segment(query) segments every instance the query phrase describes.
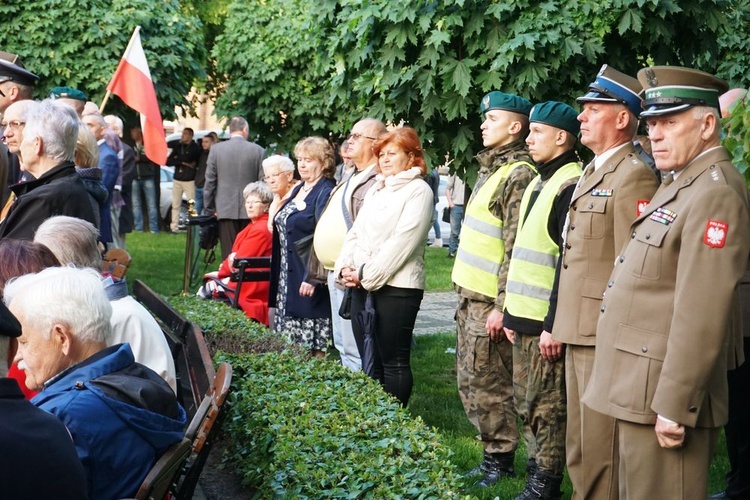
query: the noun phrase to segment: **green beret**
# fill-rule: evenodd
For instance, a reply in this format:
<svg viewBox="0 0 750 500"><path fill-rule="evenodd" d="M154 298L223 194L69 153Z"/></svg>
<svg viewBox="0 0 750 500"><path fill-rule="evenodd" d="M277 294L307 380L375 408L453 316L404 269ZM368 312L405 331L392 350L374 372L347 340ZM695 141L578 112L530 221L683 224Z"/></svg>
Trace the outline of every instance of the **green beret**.
<svg viewBox="0 0 750 500"><path fill-rule="evenodd" d="M518 113L528 116L532 106L531 102L524 98L512 94L508 94L498 91L492 91L484 96L480 104L480 114L483 114L487 111L496 109Z"/></svg>
<svg viewBox="0 0 750 500"><path fill-rule="evenodd" d="M684 111L694 106L706 106L719 109L719 96L730 88L726 82L708 73L689 68L670 66L657 66L641 69L638 74L638 80L643 86L645 93L641 117L660 116Z"/></svg>
<svg viewBox="0 0 750 500"><path fill-rule="evenodd" d="M83 103L87 102L87 97L85 93L77 89L71 87L63 86L58 86L50 90L48 97L53 99L64 98L82 101Z"/></svg>
<svg viewBox="0 0 750 500"><path fill-rule="evenodd" d="M531 111L529 121L546 124L569 132L575 136L579 134L580 128L580 124L577 118L578 113L570 106L561 102L549 101L534 106Z"/></svg>

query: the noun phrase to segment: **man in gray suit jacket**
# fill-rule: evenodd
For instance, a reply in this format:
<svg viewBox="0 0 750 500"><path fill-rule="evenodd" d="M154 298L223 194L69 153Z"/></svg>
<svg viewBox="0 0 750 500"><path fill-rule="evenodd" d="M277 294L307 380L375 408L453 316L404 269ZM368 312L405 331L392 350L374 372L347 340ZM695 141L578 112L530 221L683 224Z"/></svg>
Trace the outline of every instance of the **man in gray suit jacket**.
<svg viewBox="0 0 750 500"><path fill-rule="evenodd" d="M211 147L207 162L204 190L204 212L216 215L219 221L219 229L222 259L226 258L229 254L236 236L249 222L244 206L243 189L247 184L264 179L261 164L266 151L255 143L248 141L249 130L247 121L241 117L233 117L229 123L230 139Z"/></svg>

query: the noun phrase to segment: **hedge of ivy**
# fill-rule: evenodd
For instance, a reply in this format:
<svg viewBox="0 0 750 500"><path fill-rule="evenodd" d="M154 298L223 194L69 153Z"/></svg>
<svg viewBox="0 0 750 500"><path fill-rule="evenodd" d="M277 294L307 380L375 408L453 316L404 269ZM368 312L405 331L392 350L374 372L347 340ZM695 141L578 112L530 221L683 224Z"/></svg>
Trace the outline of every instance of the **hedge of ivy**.
<svg viewBox="0 0 750 500"><path fill-rule="evenodd" d="M419 417L413 418L392 398L384 393L378 383L361 374L355 374L333 361L310 358L278 336L223 305L187 297L169 299L176 309L203 328L211 345L222 349L216 356L218 362L227 361L232 365L234 374L229 401L229 413L223 428L229 442L224 461L235 467L245 483L257 489L260 497L315 498L453 498L458 496L459 478L450 459L451 450L441 444L435 430L427 427Z"/></svg>

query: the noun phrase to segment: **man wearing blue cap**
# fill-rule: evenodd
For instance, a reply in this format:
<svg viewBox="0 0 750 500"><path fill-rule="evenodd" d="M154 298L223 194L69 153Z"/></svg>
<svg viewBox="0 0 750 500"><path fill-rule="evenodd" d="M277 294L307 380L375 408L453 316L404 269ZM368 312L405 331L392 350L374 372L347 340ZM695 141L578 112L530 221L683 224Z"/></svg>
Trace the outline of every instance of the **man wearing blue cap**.
<svg viewBox="0 0 750 500"><path fill-rule="evenodd" d="M508 275L504 316L504 329L509 341L513 343L513 378L516 407L524 424L530 426L534 441L529 447L529 458L535 461L537 467L528 474L525 489L515 500L558 499L565 465L565 395L562 344L551 339L556 308L558 276L556 266L563 244L563 234L568 209L581 169L575 150L579 128L576 111L567 104L551 101L535 105L530 114L530 131L526 141L539 173L527 188L521 203L519 225Z"/></svg>
<svg viewBox="0 0 750 500"><path fill-rule="evenodd" d="M659 179L639 155L632 142L636 134L641 106L641 86L638 80L604 65L585 95L576 100L584 106L577 119L581 122L581 142L596 155L585 171L572 198L562 258L558 261L559 287L563 292L559 296L552 335L555 340L566 344L565 365L567 409L566 451L568 471L573 487L573 499L614 500L618 498L617 481L618 466L614 418L594 411L579 402L588 381L593 363L597 320L603 294L617 254L630 236L629 226L648 203L659 185Z"/></svg>
<svg viewBox="0 0 750 500"><path fill-rule="evenodd" d="M536 173L523 141L528 131L528 114L532 105L527 99L493 90L482 98L480 108L484 121L481 126L484 149L475 157L480 165L477 181L465 209L465 218L452 276L459 299L456 315L457 325L457 383L460 397L468 417L480 433L484 451L483 462L468 473L466 477L480 477L479 486L490 486L502 478L515 476L513 461L519 438L517 415L513 401L512 348L503 335L503 314L508 266L514 244L522 194Z"/></svg>
<svg viewBox="0 0 750 500"><path fill-rule="evenodd" d="M596 351L592 374L583 396L584 405L616 418L619 461L619 490L621 499L657 498L662 499L706 498L709 466L721 426L727 422L727 365L735 350L730 349L730 319L739 313L734 294L750 258L750 198L744 180L731 163L729 154L720 144L719 95L728 89L727 83L704 72L679 67L654 67L641 70L637 77L646 90L641 117L646 119L657 169L668 174L647 207L630 226L630 237L620 253L608 283L597 326Z"/></svg>

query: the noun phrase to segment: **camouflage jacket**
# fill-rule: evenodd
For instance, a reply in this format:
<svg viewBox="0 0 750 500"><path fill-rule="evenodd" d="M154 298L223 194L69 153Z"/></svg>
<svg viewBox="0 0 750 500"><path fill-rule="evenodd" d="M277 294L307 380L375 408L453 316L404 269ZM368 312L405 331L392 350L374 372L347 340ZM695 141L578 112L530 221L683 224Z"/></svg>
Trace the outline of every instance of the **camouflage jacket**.
<svg viewBox="0 0 750 500"><path fill-rule="evenodd" d="M503 221L503 237L505 248L505 257L498 273L498 294L496 299L461 287L456 286L456 291L463 297L484 302L494 302L496 310L503 311L508 269L515 240L519 217L519 212L522 196L527 186L536 175L535 171L527 166L521 165L514 169L504 183L499 184L488 210ZM501 167L507 164L522 161L534 165L523 140L518 140L501 147L486 149L478 153L475 158L480 166L477 179L469 203L487 179Z"/></svg>

